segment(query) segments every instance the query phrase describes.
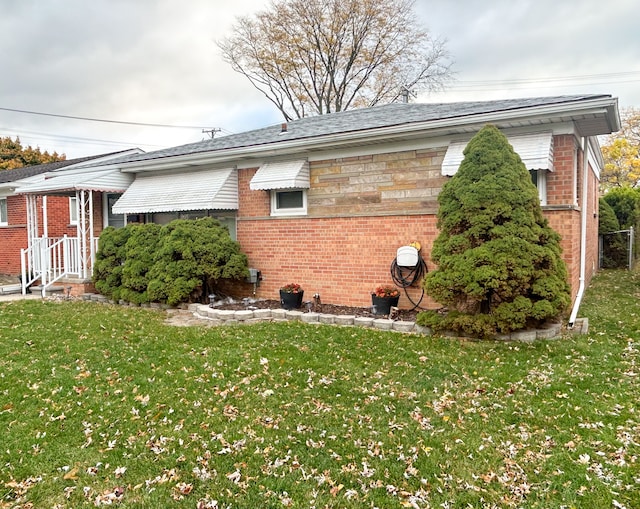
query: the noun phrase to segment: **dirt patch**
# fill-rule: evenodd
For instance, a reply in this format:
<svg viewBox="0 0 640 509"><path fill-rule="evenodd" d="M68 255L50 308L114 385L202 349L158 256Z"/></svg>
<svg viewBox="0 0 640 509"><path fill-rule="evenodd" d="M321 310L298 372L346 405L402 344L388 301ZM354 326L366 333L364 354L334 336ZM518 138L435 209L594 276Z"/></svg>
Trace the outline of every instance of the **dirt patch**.
<svg viewBox="0 0 640 509"><path fill-rule="evenodd" d="M0 286L7 285L11 285L20 283L20 279L18 277L5 275L0 274Z"/></svg>
<svg viewBox="0 0 640 509"><path fill-rule="evenodd" d="M322 303L319 309L314 309L312 305L308 307L304 304L299 310L303 312L312 311L326 314L339 315L352 315L358 317L366 317L379 318L386 317L386 315L374 315L370 308L354 307ZM226 303L215 307L216 309L231 310L273 309L281 309L280 301L274 300L247 300L233 303ZM420 310L399 310L396 319L398 320L415 322L417 314Z"/></svg>

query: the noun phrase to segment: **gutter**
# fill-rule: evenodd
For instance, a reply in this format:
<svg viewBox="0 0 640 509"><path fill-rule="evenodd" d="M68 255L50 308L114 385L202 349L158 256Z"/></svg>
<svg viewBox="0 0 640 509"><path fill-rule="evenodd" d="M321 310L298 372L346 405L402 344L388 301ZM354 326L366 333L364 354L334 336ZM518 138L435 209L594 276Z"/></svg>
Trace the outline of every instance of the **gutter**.
<svg viewBox="0 0 640 509"><path fill-rule="evenodd" d="M587 206L588 200L587 196L588 188L588 156L589 146L587 137L583 137L583 187L581 213L580 246L580 266L579 287L570 317L568 325L569 329L573 329L584 293L586 276L586 241L587 219Z"/></svg>

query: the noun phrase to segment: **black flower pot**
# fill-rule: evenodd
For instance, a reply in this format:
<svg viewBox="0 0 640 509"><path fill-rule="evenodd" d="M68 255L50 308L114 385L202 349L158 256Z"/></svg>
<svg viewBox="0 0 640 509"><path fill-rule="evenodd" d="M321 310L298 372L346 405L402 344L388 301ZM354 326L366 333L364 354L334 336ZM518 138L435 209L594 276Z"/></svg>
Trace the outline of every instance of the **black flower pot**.
<svg viewBox="0 0 640 509"><path fill-rule="evenodd" d="M296 293L292 293L284 292L281 289L280 294L280 300L282 308L288 310L296 309L301 308L304 291Z"/></svg>
<svg viewBox="0 0 640 509"><path fill-rule="evenodd" d="M372 293L372 299L373 311L375 315L390 315L390 308L398 305L399 300L399 296L391 297L379 297Z"/></svg>

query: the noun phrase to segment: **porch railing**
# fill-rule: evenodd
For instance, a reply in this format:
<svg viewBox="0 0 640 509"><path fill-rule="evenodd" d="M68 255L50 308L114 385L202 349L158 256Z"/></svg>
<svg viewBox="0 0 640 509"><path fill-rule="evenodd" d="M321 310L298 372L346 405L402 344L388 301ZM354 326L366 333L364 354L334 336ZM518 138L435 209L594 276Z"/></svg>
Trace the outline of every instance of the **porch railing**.
<svg viewBox="0 0 640 509"><path fill-rule="evenodd" d="M93 256L97 249L97 243L98 239L94 239L90 247L91 255L83 257L78 237L70 237L66 236L59 238L43 237L34 239L31 246L26 249L21 249L22 294L26 293L27 288L39 280L43 298L46 294L46 290L56 282L65 277L87 277L91 275Z"/></svg>

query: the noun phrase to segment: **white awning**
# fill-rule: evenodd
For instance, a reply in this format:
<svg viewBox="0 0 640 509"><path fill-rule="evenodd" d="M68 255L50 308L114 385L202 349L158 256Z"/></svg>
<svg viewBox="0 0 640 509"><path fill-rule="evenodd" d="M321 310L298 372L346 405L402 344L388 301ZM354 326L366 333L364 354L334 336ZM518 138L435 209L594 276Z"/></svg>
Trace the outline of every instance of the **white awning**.
<svg viewBox="0 0 640 509"><path fill-rule="evenodd" d="M113 212L117 214L129 214L219 209L232 210L238 208L238 188L237 171L233 168L179 173L148 175L137 174L135 180L113 206Z"/></svg>
<svg viewBox="0 0 640 509"><path fill-rule="evenodd" d="M291 189L310 188L310 177L308 160L296 160L296 161L272 162L263 164L258 170L250 182L250 190Z"/></svg>
<svg viewBox="0 0 640 509"><path fill-rule="evenodd" d="M128 188L133 179L131 175L122 173L117 169L105 170L87 169L77 169L47 173L43 177L32 183L23 183L15 192L19 194L47 194L68 193L82 190L87 191L116 192L123 192Z"/></svg>
<svg viewBox="0 0 640 509"><path fill-rule="evenodd" d="M553 171L553 136L551 132L537 133L532 134L508 136L508 140L514 150L521 158L528 170L535 170L544 169ZM464 157L463 152L467 145L469 140L461 142L454 142L449 145L447 152L443 161L441 172L443 176L453 176L457 171Z"/></svg>

